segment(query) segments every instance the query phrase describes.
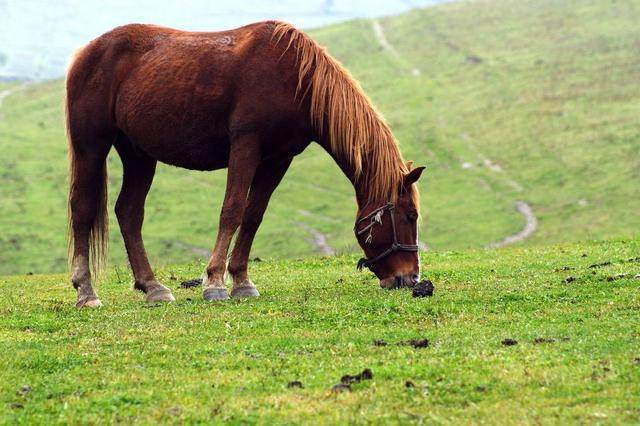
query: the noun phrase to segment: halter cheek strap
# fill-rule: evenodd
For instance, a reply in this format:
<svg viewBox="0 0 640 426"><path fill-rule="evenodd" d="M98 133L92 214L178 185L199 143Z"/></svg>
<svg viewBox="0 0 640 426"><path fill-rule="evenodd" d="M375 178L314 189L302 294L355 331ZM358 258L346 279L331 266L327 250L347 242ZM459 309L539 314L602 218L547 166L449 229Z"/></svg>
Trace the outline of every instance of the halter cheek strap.
<svg viewBox="0 0 640 426"><path fill-rule="evenodd" d="M395 218L393 212L395 205L390 202L374 210L366 216L357 221L354 227L354 231L358 237L367 232L369 233L365 241L367 243L371 243L372 239L372 234L373 228L377 223L382 225L382 217L387 210L391 219L393 236L393 241L390 247L378 255L370 259L362 258L357 262L357 269L360 270L364 267L370 269L373 265L396 251L418 252L419 248L417 244L402 244L398 242L396 229ZM359 230L357 225L368 220L370 221L366 226Z"/></svg>

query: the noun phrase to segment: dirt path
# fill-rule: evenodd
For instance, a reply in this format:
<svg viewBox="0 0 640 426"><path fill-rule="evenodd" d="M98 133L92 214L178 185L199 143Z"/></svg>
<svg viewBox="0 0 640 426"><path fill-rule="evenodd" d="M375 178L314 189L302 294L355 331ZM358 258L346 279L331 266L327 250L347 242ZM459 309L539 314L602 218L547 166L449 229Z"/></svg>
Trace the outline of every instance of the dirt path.
<svg viewBox="0 0 640 426"><path fill-rule="evenodd" d="M329 245L327 240L327 236L319 231L303 223L298 223L298 226L306 231L311 235L313 244L323 256L331 256L335 255L335 250Z"/></svg>
<svg viewBox="0 0 640 426"><path fill-rule="evenodd" d="M183 243L179 241L172 241L168 243L166 241L165 244L169 244L175 246L179 248L185 249L202 258L207 259L211 256L211 249L209 249L189 244Z"/></svg>
<svg viewBox="0 0 640 426"><path fill-rule="evenodd" d="M417 77L421 75L420 69L411 66L407 62L399 53L396 49L386 38L383 27L377 19L371 20L373 30L377 40L380 45L392 56L403 64L406 68L410 68L411 74Z"/></svg>
<svg viewBox="0 0 640 426"><path fill-rule="evenodd" d="M519 232L507 236L500 241L489 244L486 247L493 248L497 248L502 247L519 242L527 238L534 233L537 228L538 222L536 217L530 205L525 201L520 200L515 202L515 209L525 218L525 225ZM473 148L482 161L484 166L494 173L503 174L503 181L517 192L523 192L523 186L504 174L501 166L487 158L483 155Z"/></svg>
<svg viewBox="0 0 640 426"><path fill-rule="evenodd" d="M525 225L519 232L507 236L500 241L488 244L486 247L491 248L497 248L502 247L519 242L527 238L534 233L537 228L538 222L536 217L530 205L525 201L520 200L515 202L515 209L525 218ZM482 161L482 164L491 171L497 174L502 174L502 180L517 192L523 192L523 187L519 183L504 174L502 167L498 164L485 157L474 148L473 149ZM465 165L470 163L463 163L462 168L465 169Z"/></svg>
<svg viewBox="0 0 640 426"><path fill-rule="evenodd" d="M516 201L516 209L525 219L525 225L518 233L507 236L501 241L490 244L486 247L493 248L498 248L519 242L527 238L534 233L537 227L538 223L537 219L530 205L523 201Z"/></svg>

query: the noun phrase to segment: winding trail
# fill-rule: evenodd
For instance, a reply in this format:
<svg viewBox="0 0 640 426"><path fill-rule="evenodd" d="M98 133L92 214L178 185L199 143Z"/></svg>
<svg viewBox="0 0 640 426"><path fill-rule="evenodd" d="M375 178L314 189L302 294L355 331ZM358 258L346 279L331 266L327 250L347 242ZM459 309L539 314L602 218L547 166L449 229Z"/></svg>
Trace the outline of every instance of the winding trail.
<svg viewBox="0 0 640 426"><path fill-rule="evenodd" d="M211 256L211 250L203 247L196 246L191 244L183 243L179 241L171 241L170 244L180 248L185 249L200 257L207 259Z"/></svg>
<svg viewBox="0 0 640 426"><path fill-rule="evenodd" d="M519 200L515 202L515 209L524 217L525 221L523 228L517 233L507 236L500 241L494 242L485 246L488 248L498 248L517 243L527 238L533 234L537 228L538 222L531 206L525 201ZM483 161L484 166L495 173L503 173L502 167L479 153L478 154ZM523 188L521 184L506 176L503 181L517 192L522 192Z"/></svg>
<svg viewBox="0 0 640 426"><path fill-rule="evenodd" d="M525 201L520 200L515 202L515 209L525 218L525 225L519 232L507 236L500 241L488 244L486 247L491 248L497 248L502 247L522 241L532 235L538 227L538 221L530 205ZM407 65L411 70L412 75L416 77L421 75L420 69L414 67L400 55L398 51L386 38L383 27L376 18L371 21L374 34L379 43L387 52L401 63ZM439 39L451 49L465 54L468 62L479 63L483 62L481 58L472 52L467 52L434 28L434 32ZM496 163L485 157L474 149L482 161L484 166L493 172L498 173L502 173L503 169ZM505 177L505 183L518 192L523 192L523 187L519 183L509 177ZM429 249L428 245L423 242L419 242L420 249L425 251Z"/></svg>
<svg viewBox="0 0 640 426"><path fill-rule="evenodd" d="M403 63L408 65L407 63L396 49L386 38L383 28L378 19L372 19L372 26L374 34L378 42L388 53L399 61ZM420 69L414 67L408 66L408 68L411 68L411 74L416 77L421 75Z"/></svg>
<svg viewBox="0 0 640 426"><path fill-rule="evenodd" d="M331 256L335 255L335 251L328 243L326 235L311 227L303 223L298 223L299 227L307 231L311 235L313 244L323 256Z"/></svg>
<svg viewBox="0 0 640 426"><path fill-rule="evenodd" d="M498 248L513 244L524 240L534 233L537 228L538 222L530 205L523 201L516 201L516 209L525 219L525 225L518 233L506 236L502 241L492 243L486 246L489 248Z"/></svg>

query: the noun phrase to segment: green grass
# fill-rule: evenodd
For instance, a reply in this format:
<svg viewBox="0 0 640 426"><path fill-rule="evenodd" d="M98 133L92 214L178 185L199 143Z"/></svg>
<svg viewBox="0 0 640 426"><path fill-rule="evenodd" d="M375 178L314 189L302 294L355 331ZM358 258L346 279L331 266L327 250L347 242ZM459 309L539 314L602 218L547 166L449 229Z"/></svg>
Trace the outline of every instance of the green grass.
<svg viewBox="0 0 640 426"><path fill-rule="evenodd" d="M175 291L176 304L146 307L140 294L131 291L127 272L116 270L96 288L106 306L96 310L75 310L74 293L63 274L0 277L0 423L150 423L155 422L312 423L548 423L640 423L640 358L639 299L640 239L498 250L441 251L423 255L422 261L437 290L432 298L414 299L408 290L382 291L370 274L354 271L355 256L253 262L250 268L263 296L255 300L204 303L199 290L179 289L180 280L199 275L202 264L162 268L158 276ZM374 379L354 385L351 393L333 394L330 389L345 374L353 374L370 367ZM430 347L418 349L398 343L413 338L429 338ZM287 389L287 382L300 379L304 389ZM514 347L500 344L506 338L518 340ZM384 339L388 346L374 346L375 339ZM609 260L609 266L588 267ZM407 380L414 382L415 388L404 387ZM554 340L536 344L538 338Z"/></svg>
<svg viewBox="0 0 640 426"><path fill-rule="evenodd" d="M514 209L515 200L528 201L539 220L539 228L526 243L574 241L632 235L640 225L640 89L638 57L640 2L591 0L580 2L491 0L447 4L380 20L386 37L398 52L398 57L380 47L370 21L360 20L314 30L310 33L353 72L390 122L406 157L430 168L421 182L424 217L421 236L432 248L446 250L485 246L521 229L524 220ZM63 82L55 81L32 85L4 100L0 130L0 274L63 271L66 255L66 148L62 114ZM314 144L297 159L275 195L255 243L252 256L275 258L311 255L318 251L303 223L327 235L328 242L341 253L355 250L351 227L355 209L352 189L333 162ZM213 246L226 172L196 173L161 165L149 197L144 234L151 260L156 264L189 262L201 257ZM125 256L116 221L111 217L112 262L124 264ZM119 160L114 153L109 159L112 206L117 195L121 174ZM484 165L485 159L501 166L499 172ZM414 67L422 73L412 76Z"/></svg>

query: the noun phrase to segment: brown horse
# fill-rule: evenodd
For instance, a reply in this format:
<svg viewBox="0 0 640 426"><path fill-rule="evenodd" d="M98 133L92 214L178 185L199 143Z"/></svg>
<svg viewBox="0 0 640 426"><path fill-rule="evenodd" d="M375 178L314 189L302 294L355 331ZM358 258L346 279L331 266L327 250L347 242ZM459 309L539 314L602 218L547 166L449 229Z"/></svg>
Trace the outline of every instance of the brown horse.
<svg viewBox="0 0 640 426"><path fill-rule="evenodd" d="M224 272L229 271L233 280L232 297L259 296L247 273L248 258L253 240L271 196L295 156L316 140L341 168L354 187L358 205L355 234L368 259L362 259L359 264L373 270L383 287L414 284L420 278L417 249L418 194L414 184L424 170L404 163L390 129L351 75L316 42L287 23L268 21L224 32L186 32L161 27L135 24L116 28L92 41L77 54L69 70L67 80L67 120L70 160L70 261L78 308L101 305L92 285L89 265L90 253L94 271L105 261L107 236L106 156L114 145L123 163L123 182L115 209L135 280L134 287L146 293L146 301L173 301L171 291L156 280L146 254L141 235L145 199L153 179L157 161L193 170L229 169L216 244L203 276L204 297L207 301L228 299ZM226 261L230 243L239 227L238 235L227 266Z"/></svg>

